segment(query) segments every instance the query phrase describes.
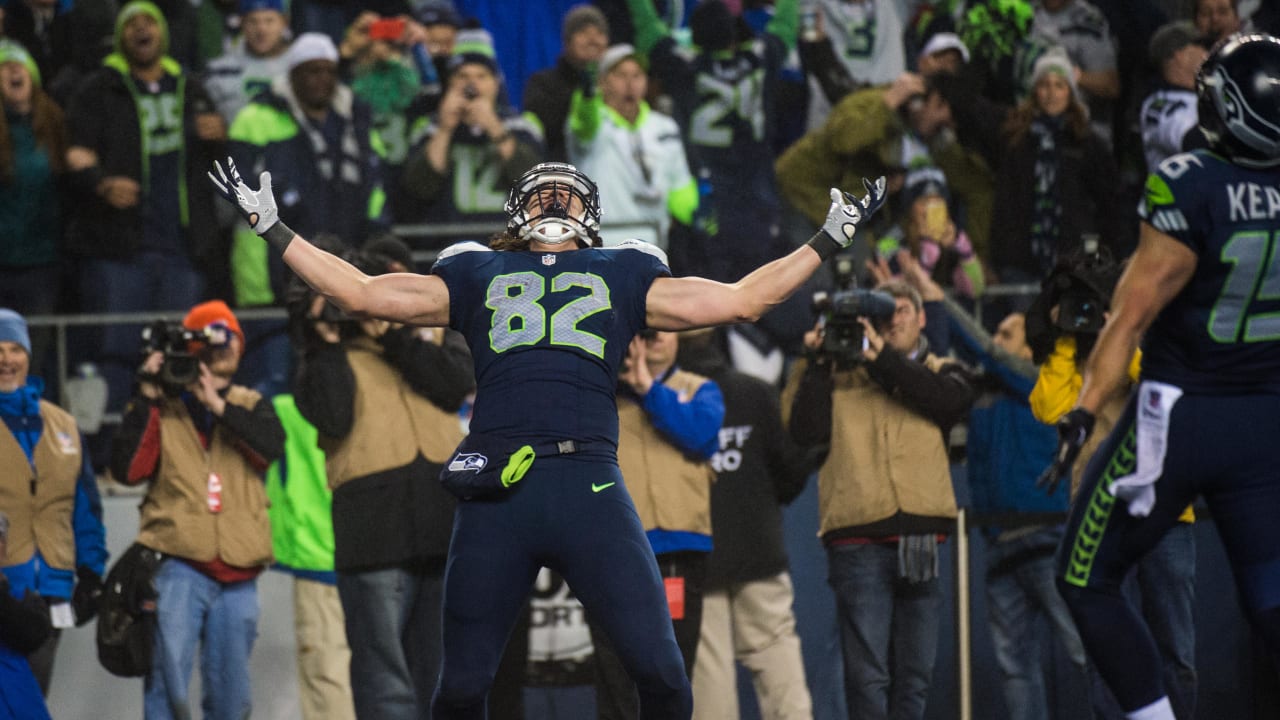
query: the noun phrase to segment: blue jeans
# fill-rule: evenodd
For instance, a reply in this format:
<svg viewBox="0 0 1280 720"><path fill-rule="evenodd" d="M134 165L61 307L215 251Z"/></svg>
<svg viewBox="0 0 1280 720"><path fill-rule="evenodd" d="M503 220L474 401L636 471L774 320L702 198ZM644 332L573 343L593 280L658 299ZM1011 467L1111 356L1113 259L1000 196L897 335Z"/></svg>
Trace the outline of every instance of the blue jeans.
<svg viewBox="0 0 1280 720"><path fill-rule="evenodd" d="M987 563L986 592L990 630L996 658L1000 670L1009 720L1039 720L1050 717L1045 688L1041 649L1039 645L1039 617L1046 617L1072 663L1084 678L1087 668L1087 662L1082 643L1068 609L1055 584L1055 551L1062 534L1060 528L1044 528L1012 539L992 542L986 550Z"/></svg>
<svg viewBox="0 0 1280 720"><path fill-rule="evenodd" d="M186 719L192 717L188 697L188 686L198 645L200 650L203 717L209 720L242 720L249 717L251 706L249 659L256 636L259 611L255 580L226 584L218 583L179 559L170 558L162 563L155 577L157 592L157 626L151 670L144 683L144 717L149 720Z"/></svg>
<svg viewBox="0 0 1280 720"><path fill-rule="evenodd" d="M923 717L937 652L941 593L938 578L919 583L910 583L899 577L897 543L840 545L828 548L829 582L835 594L845 670L845 689L849 717L861 720L919 720Z"/></svg>
<svg viewBox="0 0 1280 720"><path fill-rule="evenodd" d="M338 589L345 616L346 633L351 651L351 684L357 717L393 720L424 720L430 717L430 703L440 669L441 643L441 607L443 591L443 564L424 568L396 567L338 574Z"/></svg>
<svg viewBox="0 0 1280 720"><path fill-rule="evenodd" d="M204 297L205 279L185 255L144 252L127 261L97 259L87 261L82 268L82 306L94 312L117 313L164 311L184 314ZM113 324L104 327L99 341L88 355L100 360L102 373L108 384L109 392L108 409L115 411L122 409L130 394L136 370L142 359L139 354L141 325Z"/></svg>
<svg viewBox="0 0 1280 720"><path fill-rule="evenodd" d="M1163 658L1163 680L1176 716L1189 720L1195 716L1198 681L1195 665L1195 625L1194 621L1196 544L1193 525L1180 522L1169 531L1137 566L1137 583L1141 592L1143 613Z"/></svg>

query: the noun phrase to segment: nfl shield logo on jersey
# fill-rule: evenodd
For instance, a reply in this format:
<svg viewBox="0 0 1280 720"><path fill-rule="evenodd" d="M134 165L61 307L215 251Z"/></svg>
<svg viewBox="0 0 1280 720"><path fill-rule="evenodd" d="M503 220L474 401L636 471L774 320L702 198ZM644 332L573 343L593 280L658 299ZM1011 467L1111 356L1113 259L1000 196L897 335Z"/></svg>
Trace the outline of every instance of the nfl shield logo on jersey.
<svg viewBox="0 0 1280 720"><path fill-rule="evenodd" d="M550 266L556 264L556 257L554 253L549 253L542 256L542 264L546 266Z"/></svg>

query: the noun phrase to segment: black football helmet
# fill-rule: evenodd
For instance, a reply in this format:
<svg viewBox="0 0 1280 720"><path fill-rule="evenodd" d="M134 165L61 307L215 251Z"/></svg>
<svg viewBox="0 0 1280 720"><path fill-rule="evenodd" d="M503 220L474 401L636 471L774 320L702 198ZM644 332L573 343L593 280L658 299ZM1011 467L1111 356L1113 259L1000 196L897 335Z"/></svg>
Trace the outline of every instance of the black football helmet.
<svg viewBox="0 0 1280 720"><path fill-rule="evenodd" d="M536 165L519 178L510 190L505 207L508 218L507 230L515 237L534 240L553 245L574 239L583 246L598 246L602 244L599 235L601 211L599 193L596 184L573 165L557 162L547 162ZM535 208L539 211L531 216L530 212Z"/></svg>
<svg viewBox="0 0 1280 720"><path fill-rule="evenodd" d="M1229 35L1216 45L1200 68L1196 82L1199 124L1214 151L1245 167L1268 167L1280 164L1280 40L1269 35L1254 33Z"/></svg>

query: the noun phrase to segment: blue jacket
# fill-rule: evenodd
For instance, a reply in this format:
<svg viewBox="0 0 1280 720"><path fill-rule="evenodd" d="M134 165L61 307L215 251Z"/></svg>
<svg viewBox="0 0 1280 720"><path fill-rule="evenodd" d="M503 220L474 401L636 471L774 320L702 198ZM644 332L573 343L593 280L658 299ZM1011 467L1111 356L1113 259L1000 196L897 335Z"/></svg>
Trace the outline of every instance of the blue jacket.
<svg viewBox="0 0 1280 720"><path fill-rule="evenodd" d="M40 688L28 662L27 655L41 646L49 638L51 627L47 613L38 599L33 602L21 602L9 595L4 580L0 576L0 720L46 720L50 717Z"/></svg>
<svg viewBox="0 0 1280 720"><path fill-rule="evenodd" d="M968 426L967 463L973 510L979 513L1034 512L1065 512L1068 502L1068 489L1064 483L1052 497L1035 485L1036 480L1052 461L1058 443L1055 429L1038 421L1032 413L1027 399L1035 382L1036 368L1028 361L1013 357L994 347L989 336L951 301L946 302L951 321L951 337L957 347L983 366L986 372L983 393L971 409Z"/></svg>
<svg viewBox="0 0 1280 720"><path fill-rule="evenodd" d="M26 656L0 643L0 720L49 720L50 716L39 686L29 664Z"/></svg>

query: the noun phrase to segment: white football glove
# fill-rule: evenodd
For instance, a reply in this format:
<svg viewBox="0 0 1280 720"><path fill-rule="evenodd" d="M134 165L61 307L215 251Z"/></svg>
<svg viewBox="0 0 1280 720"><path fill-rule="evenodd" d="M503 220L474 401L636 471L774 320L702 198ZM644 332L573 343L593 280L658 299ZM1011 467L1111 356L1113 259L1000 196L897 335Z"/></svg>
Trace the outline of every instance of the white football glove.
<svg viewBox="0 0 1280 720"><path fill-rule="evenodd" d="M836 188L830 190L831 204L822 230L842 248L850 248L858 225L870 218L883 203L886 195L886 178L882 176L873 183L864 177L863 183L867 191L866 195L860 200L847 192L843 192Z"/></svg>
<svg viewBox="0 0 1280 720"><path fill-rule="evenodd" d="M221 162L214 161L215 172L209 172L208 176L222 197L234 204L254 231L262 236L279 221L277 204L272 192L270 172L265 171L260 174L260 189L256 191L249 188L241 177L232 158L228 157L225 166Z"/></svg>

